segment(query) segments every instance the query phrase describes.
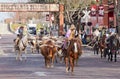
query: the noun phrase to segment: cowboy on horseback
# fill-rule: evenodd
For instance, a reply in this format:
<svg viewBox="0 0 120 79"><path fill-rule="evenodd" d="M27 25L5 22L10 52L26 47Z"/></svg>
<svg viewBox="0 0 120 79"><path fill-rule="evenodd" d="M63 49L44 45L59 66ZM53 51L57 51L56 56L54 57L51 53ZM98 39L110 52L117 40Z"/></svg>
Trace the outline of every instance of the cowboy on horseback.
<svg viewBox="0 0 120 79"><path fill-rule="evenodd" d="M14 40L16 45L14 46L17 46L19 41L20 41L23 36L24 28L23 26L22 26L18 28L16 34L17 34L17 38Z"/></svg>
<svg viewBox="0 0 120 79"><path fill-rule="evenodd" d="M75 38L75 31L76 27L74 25L73 23L67 32L65 36L65 41L63 45L63 48L67 49L68 44L69 46L69 41L74 38Z"/></svg>
<svg viewBox="0 0 120 79"><path fill-rule="evenodd" d="M24 27L22 25L18 30L20 39L21 39L23 35Z"/></svg>
<svg viewBox="0 0 120 79"><path fill-rule="evenodd" d="M78 65L77 64L77 62L79 58L80 55L81 57L82 51L82 47L81 46L82 42L81 41L79 37L78 39L79 35L76 34L76 30L75 25L72 24L70 28L67 32L65 36L66 37L63 48L65 61L66 67L66 72L70 71L69 70L70 68L72 73L74 69L74 64Z"/></svg>

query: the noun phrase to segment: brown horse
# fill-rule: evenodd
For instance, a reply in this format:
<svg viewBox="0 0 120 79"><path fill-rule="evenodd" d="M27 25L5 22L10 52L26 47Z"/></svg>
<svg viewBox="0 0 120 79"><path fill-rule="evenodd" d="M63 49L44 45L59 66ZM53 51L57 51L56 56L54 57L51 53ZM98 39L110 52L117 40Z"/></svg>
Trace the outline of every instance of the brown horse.
<svg viewBox="0 0 120 79"><path fill-rule="evenodd" d="M50 40L46 41L43 45L40 46L41 53L44 57L45 61L45 65L47 68L55 66L54 65L55 53L57 52L57 48L54 43Z"/></svg>
<svg viewBox="0 0 120 79"><path fill-rule="evenodd" d="M99 41L98 43L101 54L101 58L103 58L104 54L104 50L106 47L106 42L105 44L106 36L107 35L103 35L103 36Z"/></svg>
<svg viewBox="0 0 120 79"><path fill-rule="evenodd" d="M67 49L65 56L66 72L68 72L71 67L71 72L75 71L74 70L74 65L76 61L76 64L79 57L80 55L81 57L82 51L82 45L81 40L75 38L71 40L70 39L70 43Z"/></svg>

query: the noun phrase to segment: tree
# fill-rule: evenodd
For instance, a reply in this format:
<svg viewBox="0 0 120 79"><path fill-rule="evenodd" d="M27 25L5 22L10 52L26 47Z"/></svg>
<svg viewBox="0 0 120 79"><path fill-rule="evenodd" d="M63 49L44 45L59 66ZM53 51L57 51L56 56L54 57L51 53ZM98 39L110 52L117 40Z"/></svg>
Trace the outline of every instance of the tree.
<svg viewBox="0 0 120 79"><path fill-rule="evenodd" d="M84 14L82 12L83 9L90 6L91 4L94 0L42 0L45 2L43 3L47 3L50 2L48 3L52 2L62 4L64 5L64 11L65 23L70 24L72 23L80 25L79 23L81 18ZM59 17L59 13L54 13L57 15L54 17L58 18L59 21L58 15ZM42 2L38 2L41 0L37 1L39 0L32 0L34 2L40 3Z"/></svg>
<svg viewBox="0 0 120 79"><path fill-rule="evenodd" d="M76 27L78 32L79 32L80 27L81 29L80 25L81 27L80 21L81 23L81 17L85 16L84 15L84 13L82 12L85 8L90 6L93 0L59 0L60 5L61 4L64 4L64 8L65 10L64 9L65 23L67 24L71 24L71 23L75 24Z"/></svg>
<svg viewBox="0 0 120 79"><path fill-rule="evenodd" d="M76 20L80 18L82 14L81 15L81 10L82 12L83 8L88 7L89 7L89 6L92 2L93 1L95 0L31 0L31 2L36 3L56 3L63 4L65 9L64 13L66 22L68 23L72 23Z"/></svg>

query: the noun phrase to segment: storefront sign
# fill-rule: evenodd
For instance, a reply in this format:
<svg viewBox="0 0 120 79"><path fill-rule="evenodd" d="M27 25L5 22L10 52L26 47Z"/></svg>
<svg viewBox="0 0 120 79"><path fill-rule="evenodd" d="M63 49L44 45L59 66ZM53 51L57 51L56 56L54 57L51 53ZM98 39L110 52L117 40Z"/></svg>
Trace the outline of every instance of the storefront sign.
<svg viewBox="0 0 120 79"><path fill-rule="evenodd" d="M24 12L25 11L29 12L38 11L47 11L45 12L50 11L59 11L59 4L23 4L19 3L21 4L15 3L0 3L0 12L19 12L17 11L21 12L20 11Z"/></svg>

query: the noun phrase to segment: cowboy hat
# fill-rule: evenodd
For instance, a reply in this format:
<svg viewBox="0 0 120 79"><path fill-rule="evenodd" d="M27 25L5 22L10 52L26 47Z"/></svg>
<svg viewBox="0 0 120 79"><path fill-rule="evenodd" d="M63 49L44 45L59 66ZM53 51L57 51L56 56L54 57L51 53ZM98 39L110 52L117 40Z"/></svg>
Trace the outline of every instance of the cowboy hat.
<svg viewBox="0 0 120 79"><path fill-rule="evenodd" d="M73 23L70 28L71 30L74 29L75 29L75 25Z"/></svg>

